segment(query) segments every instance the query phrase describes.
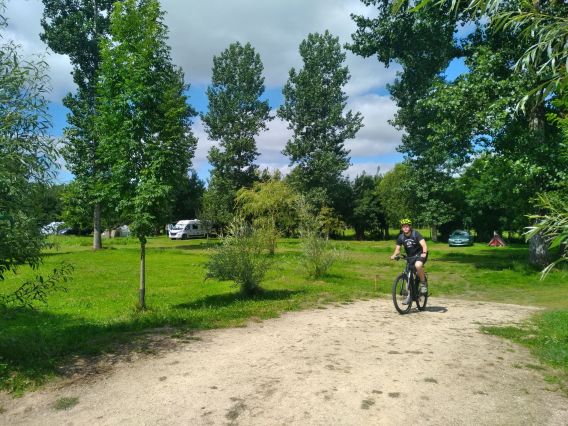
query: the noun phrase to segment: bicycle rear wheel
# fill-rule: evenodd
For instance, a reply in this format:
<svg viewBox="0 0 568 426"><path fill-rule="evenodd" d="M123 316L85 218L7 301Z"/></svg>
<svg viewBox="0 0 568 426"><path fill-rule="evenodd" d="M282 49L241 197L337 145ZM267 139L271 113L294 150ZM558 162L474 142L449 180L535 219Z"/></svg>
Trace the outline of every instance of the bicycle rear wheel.
<svg viewBox="0 0 568 426"><path fill-rule="evenodd" d="M392 292L392 297L394 305L396 309L400 314L404 314L409 312L411 308L412 302L411 300L407 305L402 304L407 298L411 288L407 288L408 281L406 274L401 274L393 281Z"/></svg>

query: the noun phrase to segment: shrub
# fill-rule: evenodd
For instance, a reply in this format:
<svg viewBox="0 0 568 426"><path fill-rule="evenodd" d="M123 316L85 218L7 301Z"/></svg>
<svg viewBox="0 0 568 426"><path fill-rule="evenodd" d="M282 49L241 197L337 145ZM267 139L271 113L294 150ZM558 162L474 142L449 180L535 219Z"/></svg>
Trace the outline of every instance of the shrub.
<svg viewBox="0 0 568 426"><path fill-rule="evenodd" d="M222 238L222 244L211 256L207 265L207 271L206 278L211 278L234 281L240 288L240 293L249 296L261 291L260 284L271 264L271 260L267 254L267 239L262 231L255 229L241 218L237 217L228 225L227 235Z"/></svg>
<svg viewBox="0 0 568 426"><path fill-rule="evenodd" d="M541 275L542 280L557 264L568 261L568 194L559 192L539 195L538 204L546 213L541 215L528 216L536 221L536 224L528 229L526 234L527 240L537 235L542 235L549 245L549 248L558 248L560 257L544 268Z"/></svg>

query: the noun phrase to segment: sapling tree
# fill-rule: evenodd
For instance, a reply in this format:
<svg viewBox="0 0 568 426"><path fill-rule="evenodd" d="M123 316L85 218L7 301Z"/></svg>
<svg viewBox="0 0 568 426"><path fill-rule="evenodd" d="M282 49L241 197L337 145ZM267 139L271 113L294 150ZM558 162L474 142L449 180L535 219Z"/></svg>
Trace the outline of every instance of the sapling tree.
<svg viewBox="0 0 568 426"><path fill-rule="evenodd" d="M128 0L115 4L111 17L110 31L111 39L103 41L101 56L102 60L97 93L97 131L100 139L99 153L109 172L100 188L104 188L104 200L117 208L119 214L130 222L131 231L140 241L140 276L139 307L145 308L145 249L148 236L154 233L156 222L170 199L173 187L187 174L196 145L196 139L190 131L191 118L196 112L186 103L185 86L182 70L173 65L167 43L167 28L163 21L163 14L157 0Z"/></svg>

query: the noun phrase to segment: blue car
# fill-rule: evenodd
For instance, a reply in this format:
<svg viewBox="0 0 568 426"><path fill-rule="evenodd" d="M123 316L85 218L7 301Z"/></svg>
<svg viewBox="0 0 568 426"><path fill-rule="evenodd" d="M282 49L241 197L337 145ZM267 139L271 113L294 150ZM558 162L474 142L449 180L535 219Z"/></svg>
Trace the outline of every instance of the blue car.
<svg viewBox="0 0 568 426"><path fill-rule="evenodd" d="M450 235L448 242L449 246L469 246L473 245L473 237L467 231L461 230L454 230Z"/></svg>

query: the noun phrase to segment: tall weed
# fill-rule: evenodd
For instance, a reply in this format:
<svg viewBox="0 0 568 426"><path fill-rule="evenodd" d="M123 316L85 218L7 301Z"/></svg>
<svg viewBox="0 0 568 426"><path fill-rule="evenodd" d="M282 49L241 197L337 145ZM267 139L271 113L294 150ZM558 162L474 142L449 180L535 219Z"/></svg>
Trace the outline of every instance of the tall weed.
<svg viewBox="0 0 568 426"><path fill-rule="evenodd" d="M305 199L298 200L298 209L300 220L300 226L299 228L302 252L302 265L310 278L317 279L324 276L337 258L337 251L331 245L327 236L322 236L322 225L320 216L314 213Z"/></svg>

